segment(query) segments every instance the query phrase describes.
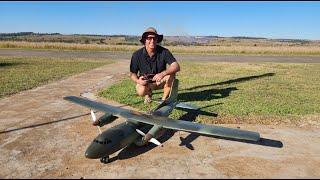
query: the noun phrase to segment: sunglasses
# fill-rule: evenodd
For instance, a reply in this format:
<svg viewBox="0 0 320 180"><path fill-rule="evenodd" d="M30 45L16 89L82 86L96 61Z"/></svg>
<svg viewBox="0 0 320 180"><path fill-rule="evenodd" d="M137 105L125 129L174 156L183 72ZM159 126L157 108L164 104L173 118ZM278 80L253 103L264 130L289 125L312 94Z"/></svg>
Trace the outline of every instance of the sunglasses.
<svg viewBox="0 0 320 180"><path fill-rule="evenodd" d="M155 42L157 39L157 37L147 37L145 38L149 41L151 41L152 38Z"/></svg>

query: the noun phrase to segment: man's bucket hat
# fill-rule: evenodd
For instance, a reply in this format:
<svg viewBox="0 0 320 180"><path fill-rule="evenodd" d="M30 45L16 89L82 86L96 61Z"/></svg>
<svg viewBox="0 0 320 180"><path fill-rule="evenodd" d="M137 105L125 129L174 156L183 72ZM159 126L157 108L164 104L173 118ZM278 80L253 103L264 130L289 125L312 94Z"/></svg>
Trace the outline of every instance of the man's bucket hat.
<svg viewBox="0 0 320 180"><path fill-rule="evenodd" d="M150 28L147 28L144 32L141 37L140 41L143 45L145 43L145 39L148 34L155 34L157 37L157 43L160 43L163 39L163 35L159 35L156 30L156 29L152 27L148 27Z"/></svg>

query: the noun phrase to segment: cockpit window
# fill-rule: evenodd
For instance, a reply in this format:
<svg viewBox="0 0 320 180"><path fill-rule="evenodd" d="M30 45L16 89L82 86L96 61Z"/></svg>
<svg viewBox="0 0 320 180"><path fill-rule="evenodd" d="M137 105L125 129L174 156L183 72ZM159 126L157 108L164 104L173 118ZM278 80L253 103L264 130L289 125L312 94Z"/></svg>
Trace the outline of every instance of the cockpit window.
<svg viewBox="0 0 320 180"><path fill-rule="evenodd" d="M95 138L93 142L100 144L108 144L112 142L111 140L107 139L103 140L105 141L100 141L96 139Z"/></svg>

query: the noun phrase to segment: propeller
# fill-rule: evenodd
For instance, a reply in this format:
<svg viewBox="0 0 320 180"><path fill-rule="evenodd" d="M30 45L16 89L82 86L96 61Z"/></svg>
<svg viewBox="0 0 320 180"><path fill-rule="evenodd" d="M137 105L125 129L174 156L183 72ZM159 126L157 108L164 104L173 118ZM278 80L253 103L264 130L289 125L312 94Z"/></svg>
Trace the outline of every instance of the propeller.
<svg viewBox="0 0 320 180"><path fill-rule="evenodd" d="M94 123L97 119L92 109L91 110L91 116ZM98 129L100 134L102 133L100 128L101 127L97 126Z"/></svg>
<svg viewBox="0 0 320 180"><path fill-rule="evenodd" d="M159 146L163 147L163 143L162 145L157 139L153 138L152 138L148 141L151 142ZM145 133L138 129L135 130L140 134L140 135L145 136Z"/></svg>

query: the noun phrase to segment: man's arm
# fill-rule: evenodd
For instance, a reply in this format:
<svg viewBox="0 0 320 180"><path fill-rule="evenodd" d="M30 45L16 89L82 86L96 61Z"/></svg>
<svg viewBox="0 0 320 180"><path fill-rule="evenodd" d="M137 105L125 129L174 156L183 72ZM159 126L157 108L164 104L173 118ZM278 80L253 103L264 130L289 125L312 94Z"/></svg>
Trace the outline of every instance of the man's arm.
<svg viewBox="0 0 320 180"><path fill-rule="evenodd" d="M134 52L131 58L130 65L130 76L131 80L135 82L137 84L139 84L144 86L148 83L146 81L142 79L143 77L138 78L137 73L139 70L138 64L137 61L138 63L139 54L136 53L139 51Z"/></svg>
<svg viewBox="0 0 320 180"><path fill-rule="evenodd" d="M169 67L165 70L160 73L156 74L153 78L154 81L159 81L163 79L164 77L164 76L173 74L178 72L179 70L180 72L180 67L178 63L179 62L174 62L172 63L171 63Z"/></svg>

